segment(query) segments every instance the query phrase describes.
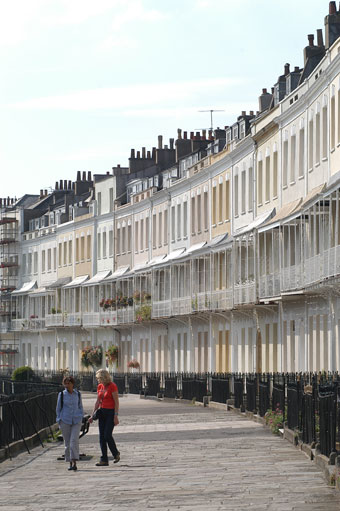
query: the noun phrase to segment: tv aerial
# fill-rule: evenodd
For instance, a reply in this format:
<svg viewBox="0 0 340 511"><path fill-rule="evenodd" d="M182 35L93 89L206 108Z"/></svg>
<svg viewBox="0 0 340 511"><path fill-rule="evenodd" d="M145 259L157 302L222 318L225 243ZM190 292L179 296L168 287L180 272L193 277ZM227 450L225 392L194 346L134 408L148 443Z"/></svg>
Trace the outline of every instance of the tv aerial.
<svg viewBox="0 0 340 511"><path fill-rule="evenodd" d="M216 112L223 112L226 110L214 109L208 109L206 110L199 110L199 112L204 113L209 113L210 111L210 125L211 123L210 129L213 130L213 113Z"/></svg>

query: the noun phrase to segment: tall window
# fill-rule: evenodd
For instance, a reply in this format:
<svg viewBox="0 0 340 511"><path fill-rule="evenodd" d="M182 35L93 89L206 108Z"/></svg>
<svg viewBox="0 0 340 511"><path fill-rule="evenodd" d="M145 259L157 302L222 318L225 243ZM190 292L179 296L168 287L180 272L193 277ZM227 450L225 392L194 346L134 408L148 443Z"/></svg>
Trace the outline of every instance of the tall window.
<svg viewBox="0 0 340 511"><path fill-rule="evenodd" d="M119 227L117 227L116 236L116 252L119 256L121 252L121 228Z"/></svg>
<svg viewBox="0 0 340 511"><path fill-rule="evenodd" d="M113 255L113 230L111 230L113 229L109 230L109 257L112 257Z"/></svg>
<svg viewBox="0 0 340 511"><path fill-rule="evenodd" d="M102 255L101 256L102 252L101 237L101 233L98 233L97 238L97 249L98 259L101 259ZM79 239L76 240L79 242Z"/></svg>
<svg viewBox="0 0 340 511"><path fill-rule="evenodd" d="M304 128L301 128L299 134L299 163L298 176L301 177L304 175L304 171L305 151L305 132Z"/></svg>
<svg viewBox="0 0 340 511"><path fill-rule="evenodd" d="M201 198L201 194L198 194L197 197L197 231L200 233L202 230L202 211Z"/></svg>
<svg viewBox="0 0 340 511"><path fill-rule="evenodd" d="M128 225L128 231L127 248L129 254L131 251L132 234L132 226L130 225Z"/></svg>
<svg viewBox="0 0 340 511"><path fill-rule="evenodd" d="M290 182L294 182L295 180L295 175L296 155L296 135L293 135L291 138L291 152L290 157L291 155L290 162Z"/></svg>
<svg viewBox="0 0 340 511"><path fill-rule="evenodd" d="M246 211L246 172L244 169L241 174L241 214L244 214Z"/></svg>
<svg viewBox="0 0 340 511"><path fill-rule="evenodd" d="M157 218L155 212L153 215L153 231L152 235L153 245L153 249L156 249L157 245L157 222L156 224Z"/></svg>
<svg viewBox="0 0 340 511"><path fill-rule="evenodd" d="M112 212L113 210L113 188L109 188L109 211Z"/></svg>
<svg viewBox="0 0 340 511"><path fill-rule="evenodd" d="M164 212L164 223L163 221L164 229L164 238L163 236L164 241L164 245L167 245L168 243L168 209L165 209Z"/></svg>
<svg viewBox="0 0 340 511"><path fill-rule="evenodd" d="M160 210L158 218L158 246L161 247L162 245L162 236L163 232L162 219L162 213Z"/></svg>
<svg viewBox="0 0 340 511"><path fill-rule="evenodd" d="M42 250L42 272L45 272L46 270L46 255L45 250ZM29 270L28 273L30 273Z"/></svg>
<svg viewBox="0 0 340 511"><path fill-rule="evenodd" d="M64 266L67 265L67 241L64 241L63 246L63 264Z"/></svg>
<svg viewBox="0 0 340 511"><path fill-rule="evenodd" d="M171 241L175 241L175 232L176 228L175 217L175 206L172 206L171 209Z"/></svg>
<svg viewBox="0 0 340 511"><path fill-rule="evenodd" d="M145 250L149 250L149 222L149 217L146 217L145 222Z"/></svg>
<svg viewBox="0 0 340 511"><path fill-rule="evenodd" d="M238 216L239 212L239 198L238 179L238 175L235 175L234 178L234 215L237 216Z"/></svg>
<svg viewBox="0 0 340 511"><path fill-rule="evenodd" d="M91 234L88 234L87 237L87 260L91 260Z"/></svg>
<svg viewBox="0 0 340 511"><path fill-rule="evenodd" d="M135 221L135 252L138 252L139 242L139 228L138 221Z"/></svg>
<svg viewBox="0 0 340 511"><path fill-rule="evenodd" d="M58 244L58 266L61 267L62 265L62 244L60 241Z"/></svg>
<svg viewBox="0 0 340 511"><path fill-rule="evenodd" d="M52 252L50 247L47 252L47 270L50 271L51 271L52 267Z"/></svg>
<svg viewBox="0 0 340 511"><path fill-rule="evenodd" d="M181 239L181 234L182 228L181 230L182 225L181 210L181 204L178 204L177 207L177 239Z"/></svg>
<svg viewBox="0 0 340 511"><path fill-rule="evenodd" d="M184 201L183 204L183 237L187 238L187 221L188 223L187 212L188 208L187 205L187 201Z"/></svg>
<svg viewBox="0 0 340 511"><path fill-rule="evenodd" d="M335 96L334 94L331 98L331 105L330 114L331 118L330 133L330 148L333 149L335 148Z"/></svg>
<svg viewBox="0 0 340 511"><path fill-rule="evenodd" d="M72 240L69 240L68 243L68 264L72 264Z"/></svg>
<svg viewBox="0 0 340 511"><path fill-rule="evenodd" d="M208 192L204 192L203 198L204 220L203 218L204 224L204 230L207 230L208 228L208 221L209 217L208 212Z"/></svg>
<svg viewBox="0 0 340 511"><path fill-rule="evenodd" d="M79 237L77 237L76 240L76 263L78 263L80 259L80 250L79 241Z"/></svg>
<svg viewBox="0 0 340 511"><path fill-rule="evenodd" d="M101 214L102 207L101 192L98 192L97 197L98 214L99 217Z"/></svg>
<svg viewBox="0 0 340 511"><path fill-rule="evenodd" d="M258 205L262 205L263 201L263 163L261 159L258 163Z"/></svg>
<svg viewBox="0 0 340 511"><path fill-rule="evenodd" d="M319 163L320 161L320 113L317 113L316 116L316 122L315 120L316 126L316 131L315 138L316 136L315 145L315 155L316 163Z"/></svg>
<svg viewBox="0 0 340 511"><path fill-rule="evenodd" d="M231 181L227 180L225 182L225 190L226 208L226 220L230 220L230 210L231 212L230 203L231 203L230 198L230 182Z"/></svg>
<svg viewBox="0 0 340 511"><path fill-rule="evenodd" d="M322 142L323 140L322 149L322 158L326 160L328 153L328 124L327 119L328 115L328 111L327 105L325 105L322 110Z"/></svg>
<svg viewBox="0 0 340 511"><path fill-rule="evenodd" d="M54 262L54 266L53 268L55 272L57 268L57 249L55 246L53 250L54 254L54 258L53 256Z"/></svg>
<svg viewBox="0 0 340 511"><path fill-rule="evenodd" d="M213 225L216 225L217 221L216 220L216 197L217 193L216 190L216 186L213 186L212 191L212 221Z"/></svg>
<svg viewBox="0 0 340 511"><path fill-rule="evenodd" d="M122 226L121 231L121 253L124 254L126 253L126 227L124 226Z"/></svg>
<svg viewBox="0 0 340 511"><path fill-rule="evenodd" d="M81 248L80 247L81 253L81 261L84 261L85 259L85 236L81 236L80 240L80 244ZM103 239L104 241L104 236L105 232L103 235Z"/></svg>
<svg viewBox="0 0 340 511"><path fill-rule="evenodd" d="M192 197L191 200L191 233L194 234L195 232L195 213L196 215L195 206L195 197Z"/></svg>
<svg viewBox="0 0 340 511"><path fill-rule="evenodd" d="M276 151L274 152L273 153L273 198L276 198L278 195L278 152Z"/></svg>
<svg viewBox="0 0 340 511"><path fill-rule="evenodd" d="M308 124L308 167L310 170L312 169L314 164L313 157L313 151L314 143L313 139L314 135L314 126L313 119L310 119L309 123Z"/></svg>
<svg viewBox="0 0 340 511"><path fill-rule="evenodd" d="M223 221L223 182L218 184L218 221L221 222Z"/></svg>
<svg viewBox="0 0 340 511"><path fill-rule="evenodd" d="M144 219L141 219L140 222L140 249L141 251L144 250Z"/></svg>
<svg viewBox="0 0 340 511"><path fill-rule="evenodd" d="M38 252L34 252L34 273L37 273L38 271Z"/></svg>

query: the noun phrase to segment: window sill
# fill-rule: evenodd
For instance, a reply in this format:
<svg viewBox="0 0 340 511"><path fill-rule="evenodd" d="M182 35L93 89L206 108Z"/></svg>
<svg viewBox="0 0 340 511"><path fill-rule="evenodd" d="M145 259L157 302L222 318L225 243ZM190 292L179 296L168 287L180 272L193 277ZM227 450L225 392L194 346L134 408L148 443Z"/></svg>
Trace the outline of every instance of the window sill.
<svg viewBox="0 0 340 511"><path fill-rule="evenodd" d="M331 154L332 153L335 152L335 147L334 147L330 149Z"/></svg>
<svg viewBox="0 0 340 511"><path fill-rule="evenodd" d="M315 163L315 168L319 167L320 166L320 162L316 162L318 163Z"/></svg>
<svg viewBox="0 0 340 511"><path fill-rule="evenodd" d="M219 225L223 225L223 221L219 221L218 224Z"/></svg>
<svg viewBox="0 0 340 511"><path fill-rule="evenodd" d="M269 204L270 203L270 199L269 199L265 201L265 204Z"/></svg>
<svg viewBox="0 0 340 511"><path fill-rule="evenodd" d="M288 185L284 185L282 186L283 190L284 190L288 188Z"/></svg>
<svg viewBox="0 0 340 511"><path fill-rule="evenodd" d="M304 175L302 175L298 177L298 181L299 179L300 181L304 179Z"/></svg>
<svg viewBox="0 0 340 511"><path fill-rule="evenodd" d="M217 226L215 222L213 225L212 223L212 228L217 228L215 227Z"/></svg>
<svg viewBox="0 0 340 511"><path fill-rule="evenodd" d="M276 196L273 196L272 200L277 200L278 198L277 194Z"/></svg>
<svg viewBox="0 0 340 511"><path fill-rule="evenodd" d="M328 157L323 157L322 160L322 162L326 162L328 159Z"/></svg>
<svg viewBox="0 0 340 511"><path fill-rule="evenodd" d="M313 168L309 168L308 171L310 174L313 170Z"/></svg>
<svg viewBox="0 0 340 511"><path fill-rule="evenodd" d="M296 183L295 179L294 181L292 181L288 184L291 186L295 185Z"/></svg>

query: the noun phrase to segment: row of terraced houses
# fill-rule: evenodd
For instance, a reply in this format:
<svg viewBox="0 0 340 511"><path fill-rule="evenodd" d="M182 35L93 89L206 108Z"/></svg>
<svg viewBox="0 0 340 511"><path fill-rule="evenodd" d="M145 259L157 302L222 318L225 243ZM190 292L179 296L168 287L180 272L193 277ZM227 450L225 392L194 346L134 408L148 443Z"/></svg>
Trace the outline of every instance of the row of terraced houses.
<svg viewBox="0 0 340 511"><path fill-rule="evenodd" d="M242 113L231 126L206 132L187 132L180 130L167 146L159 136L156 148L131 151L128 167L116 167L103 175L79 172L75 181L58 180L52 192L41 190L39 195L26 195L19 199L4 198L0 204L0 362L2 366L28 365L41 369L81 369L80 353L86 346L119 347L117 369L126 371L129 360L136 359L144 371L295 371L340 370L340 14L334 2L330 2L324 30L317 30L316 38L309 34L302 68L286 65L271 91L263 90L259 98L259 112Z"/></svg>

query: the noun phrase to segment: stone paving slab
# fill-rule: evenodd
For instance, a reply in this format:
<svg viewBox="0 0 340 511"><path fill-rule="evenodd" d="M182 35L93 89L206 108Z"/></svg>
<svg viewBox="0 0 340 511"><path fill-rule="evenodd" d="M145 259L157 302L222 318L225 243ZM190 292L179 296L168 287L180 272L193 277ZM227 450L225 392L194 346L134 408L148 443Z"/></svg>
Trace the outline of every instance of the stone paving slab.
<svg viewBox="0 0 340 511"><path fill-rule="evenodd" d="M116 441L121 453L121 463L114 465L111 460L109 467L95 467L99 452L97 425L92 426L88 435L82 438L80 450L88 455L87 459L79 462L79 471L68 473L66 462L56 460L64 450L58 443L35 448L30 455L22 453L11 461L7 460L0 465L0 511L16 511L89 510L108 511L113 509L128 510L188 510L267 511L340 510L340 494L327 485L317 466L287 442L269 433L266 428L229 412L188 405L141 399L137 395L121 398L120 425L115 430ZM86 410L92 411L95 395L83 394Z"/></svg>

